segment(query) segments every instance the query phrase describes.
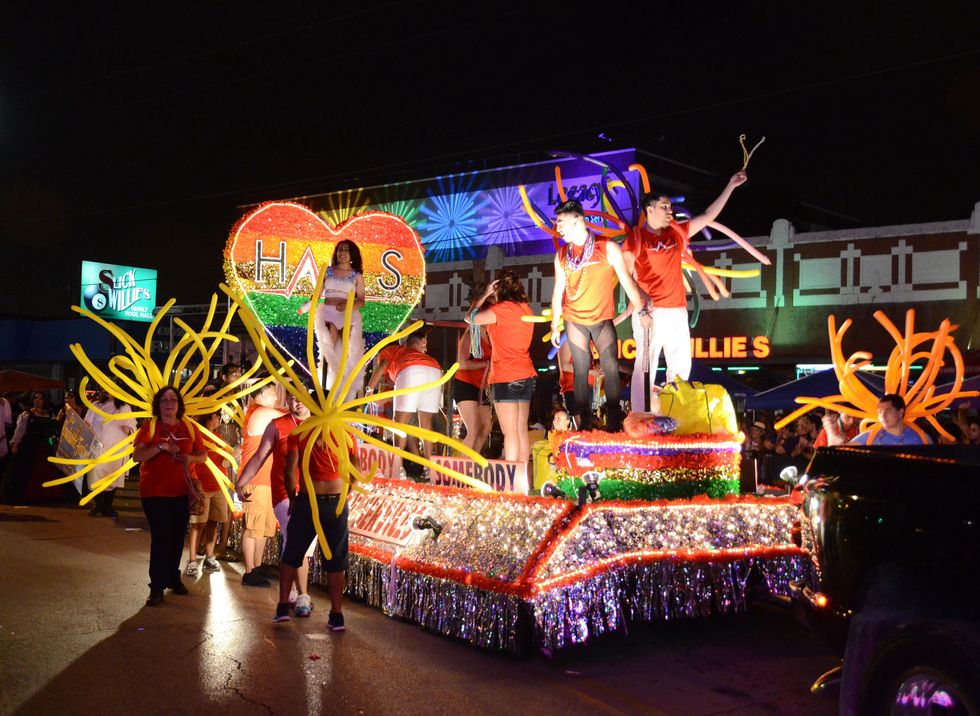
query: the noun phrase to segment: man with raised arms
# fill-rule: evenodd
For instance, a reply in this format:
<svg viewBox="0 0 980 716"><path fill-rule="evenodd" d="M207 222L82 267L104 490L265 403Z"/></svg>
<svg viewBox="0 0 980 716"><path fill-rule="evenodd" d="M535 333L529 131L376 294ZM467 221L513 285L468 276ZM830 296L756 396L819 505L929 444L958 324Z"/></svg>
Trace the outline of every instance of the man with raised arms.
<svg viewBox="0 0 980 716"><path fill-rule="evenodd" d="M746 182L747 176L743 170L733 175L719 197L700 215L685 222L675 222L670 198L662 192L650 191L641 198L641 206L644 216L640 224L632 230L623 243L622 251L626 266L638 285L643 297L641 309L632 313L633 334L636 341L636 355L631 386L631 406L634 411L645 411L649 403L649 395L645 389L645 370L650 373L650 393L655 392L654 379L662 350L666 358L666 381L688 380L692 365L686 294L681 264L683 253L691 237L696 235L719 216L735 188Z"/></svg>

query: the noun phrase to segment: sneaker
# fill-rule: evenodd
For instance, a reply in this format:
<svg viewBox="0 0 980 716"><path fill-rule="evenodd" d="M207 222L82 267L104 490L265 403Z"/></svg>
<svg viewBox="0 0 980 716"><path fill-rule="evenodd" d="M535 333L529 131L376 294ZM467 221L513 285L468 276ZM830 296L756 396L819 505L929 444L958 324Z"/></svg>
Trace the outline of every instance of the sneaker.
<svg viewBox="0 0 980 716"><path fill-rule="evenodd" d="M289 603L278 603L273 621L276 623L287 622L290 620L289 611Z"/></svg>
<svg viewBox="0 0 980 716"><path fill-rule="evenodd" d="M342 613L330 611L328 619L328 630L332 632L341 632L345 631L344 617Z"/></svg>
<svg viewBox="0 0 980 716"><path fill-rule="evenodd" d="M162 590L151 590L151 591L145 603L149 607L156 606L160 604L164 601L164 594Z"/></svg>
<svg viewBox="0 0 980 716"><path fill-rule="evenodd" d="M185 570L185 574L190 577L197 577L199 573L198 564L196 560L188 562Z"/></svg>
<svg viewBox="0 0 980 716"><path fill-rule="evenodd" d="M269 586L269 581L261 576L254 570L253 571L247 572L242 576L242 583L244 586L263 587Z"/></svg>
<svg viewBox="0 0 980 716"><path fill-rule="evenodd" d="M299 618L305 618L310 617L313 606L312 600L308 594L304 594L298 596L295 606L295 616Z"/></svg>
<svg viewBox="0 0 980 716"><path fill-rule="evenodd" d="M103 516L110 518L115 518L119 516L118 512L112 509L108 509L102 512Z"/></svg>
<svg viewBox="0 0 980 716"><path fill-rule="evenodd" d="M273 567L263 564L256 567L254 570L260 576L269 580L278 580L278 572Z"/></svg>
<svg viewBox="0 0 980 716"><path fill-rule="evenodd" d="M170 587L173 593L179 595L185 595L189 594L189 591L185 585L181 581L177 581L175 584Z"/></svg>
<svg viewBox="0 0 980 716"><path fill-rule="evenodd" d="M204 572L215 572L220 570L220 565L218 561L212 556L207 556L203 561L202 567Z"/></svg>

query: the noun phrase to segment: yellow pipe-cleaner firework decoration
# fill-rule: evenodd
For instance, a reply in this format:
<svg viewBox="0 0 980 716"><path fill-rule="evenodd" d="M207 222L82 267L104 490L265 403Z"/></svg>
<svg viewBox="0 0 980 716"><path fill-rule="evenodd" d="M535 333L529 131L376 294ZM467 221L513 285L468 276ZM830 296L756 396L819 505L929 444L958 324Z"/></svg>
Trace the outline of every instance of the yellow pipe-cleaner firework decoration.
<svg viewBox="0 0 980 716"><path fill-rule="evenodd" d="M205 322L200 331L195 331L182 320L176 317L173 322L184 332L161 367L153 361L151 348L156 330L176 299L169 299L152 320L142 345L117 325L77 306L72 306L72 310L91 319L106 329L122 345L126 355L113 356L108 363L108 374L97 367L80 344L70 344L69 349L89 375L80 380L79 396L84 404L106 421L149 418L153 431L152 398L161 389L170 385L180 392L185 406L184 420L192 434L199 430L208 449L222 456L237 470L237 464L227 443L197 423L192 423L191 418L231 408L238 399L249 394L273 380L271 376L247 386L248 381L262 365L258 360L235 381L208 396L202 394L211 374L211 362L222 340L237 342L238 338L227 332L236 309L230 309L218 330L212 330L217 304L217 295L213 295ZM100 456L86 459L48 458L51 463L80 467L73 474L43 483L46 488L68 483L86 474L98 465L124 459L123 466L95 482L90 493L81 499L80 504L85 505L138 463L131 459L136 432L105 448ZM106 413L88 399L86 393L89 377L110 395L128 404L134 410L115 414ZM235 507L228 489L235 486L209 456L205 463L215 477L228 504ZM195 357L198 361L185 380L181 377Z"/></svg>
<svg viewBox="0 0 980 716"><path fill-rule="evenodd" d="M364 432L359 425L368 424L403 432L421 439L441 443L485 466L486 458L451 438L420 427L403 424L358 410L361 406L406 394L423 391L448 382L459 368L457 362L440 379L420 386L392 390L350 400L346 397L356 376L384 347L401 339L425 324L420 320L406 328L381 340L363 355L342 383L338 379L326 394L317 380L312 394L305 390L302 380L271 341L267 339L261 322L229 287L223 284L219 286L239 308L239 315L257 349L259 359L273 376L283 375L278 379L286 390L309 409L310 417L292 430L293 435L311 434L301 459L300 472L310 504L319 545L323 554L330 559L331 551L320 526L319 513L309 466L314 445L318 443L334 455L343 484L336 514L342 513L350 489L363 492L358 483L367 484L374 476L378 465L371 465L367 471L361 470L349 457L357 439L452 477L479 490L490 491L489 486L463 474L388 444ZM352 291L347 300L340 359L342 366L347 364L354 295ZM315 365L313 344L315 312L311 310L308 315L306 350L308 365ZM321 295L327 271L320 271L313 296Z"/></svg>

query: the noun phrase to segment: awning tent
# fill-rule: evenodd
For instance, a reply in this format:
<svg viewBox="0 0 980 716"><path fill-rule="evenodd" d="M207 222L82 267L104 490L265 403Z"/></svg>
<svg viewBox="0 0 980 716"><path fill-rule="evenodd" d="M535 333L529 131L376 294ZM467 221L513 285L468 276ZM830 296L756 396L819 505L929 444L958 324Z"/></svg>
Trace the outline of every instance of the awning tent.
<svg viewBox="0 0 980 716"><path fill-rule="evenodd" d="M16 393L37 390L64 389L64 381L49 378L15 370L1 370L0 375L0 393Z"/></svg>
<svg viewBox="0 0 980 716"><path fill-rule="evenodd" d="M834 369L826 369L748 397L746 401L746 410L794 410L800 406L795 400L797 396L822 397L840 394L839 382ZM874 393L878 395L884 394L884 379L875 374L861 371L856 376Z"/></svg>

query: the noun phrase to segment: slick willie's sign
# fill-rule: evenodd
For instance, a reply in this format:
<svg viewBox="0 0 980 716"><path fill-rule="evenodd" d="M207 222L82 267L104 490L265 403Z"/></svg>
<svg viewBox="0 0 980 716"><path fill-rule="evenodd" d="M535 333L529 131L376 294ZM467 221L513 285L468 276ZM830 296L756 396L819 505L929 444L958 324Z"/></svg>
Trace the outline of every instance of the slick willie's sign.
<svg viewBox="0 0 980 716"><path fill-rule="evenodd" d="M81 273L81 305L103 318L148 322L152 322L156 301L157 271L149 269L123 266L97 262L83 261Z"/></svg>

